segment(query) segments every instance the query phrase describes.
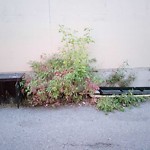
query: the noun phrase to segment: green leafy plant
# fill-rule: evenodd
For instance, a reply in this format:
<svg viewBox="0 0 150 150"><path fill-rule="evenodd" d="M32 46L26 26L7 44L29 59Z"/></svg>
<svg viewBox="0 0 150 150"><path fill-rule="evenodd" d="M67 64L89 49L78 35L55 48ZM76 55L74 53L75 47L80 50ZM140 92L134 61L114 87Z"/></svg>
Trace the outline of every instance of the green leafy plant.
<svg viewBox="0 0 150 150"><path fill-rule="evenodd" d="M97 107L98 109L103 111L106 112L111 112L115 110L125 111L124 110L125 107L136 106L140 103L150 99L147 98L149 97L141 96L135 96L131 93L133 92L129 92L129 94L122 94L124 95L110 97L108 96L100 98L97 102Z"/></svg>
<svg viewBox="0 0 150 150"><path fill-rule="evenodd" d="M41 61L32 61L31 64L34 74L29 80L29 81L24 84L24 88L26 93L29 104L36 106L39 105L45 105L45 106L49 105L58 104L56 105L73 102L75 103L80 101L87 95L92 93L99 88L97 85L97 81L95 76L90 65L91 59L90 61L88 57L87 48L88 44L92 43L93 41L90 35L90 29L84 28L83 35L79 35L79 32L72 30L63 26L60 26L59 31L62 35L62 41L63 45L62 50L58 53L49 58L45 55L46 56L41 56Z"/></svg>
<svg viewBox="0 0 150 150"><path fill-rule="evenodd" d="M130 85L135 79L135 74L132 73L128 74L127 75L127 71L126 66L127 68L128 64L127 62L124 62L120 67L113 71L113 72L105 81L106 86L110 86L113 87L117 86L122 87L126 87Z"/></svg>

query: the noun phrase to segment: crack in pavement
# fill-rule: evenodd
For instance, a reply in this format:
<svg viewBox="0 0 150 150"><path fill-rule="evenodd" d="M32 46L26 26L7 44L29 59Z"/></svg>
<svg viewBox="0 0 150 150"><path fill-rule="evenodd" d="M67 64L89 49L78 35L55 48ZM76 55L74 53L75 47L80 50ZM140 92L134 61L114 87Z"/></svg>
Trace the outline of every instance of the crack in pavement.
<svg viewBox="0 0 150 150"><path fill-rule="evenodd" d="M106 148L115 146L111 143L97 142L98 143L88 144L76 144L68 143L64 144L63 143L64 147L66 146L77 147L84 147L97 148ZM117 146L118 146L118 145L117 144Z"/></svg>

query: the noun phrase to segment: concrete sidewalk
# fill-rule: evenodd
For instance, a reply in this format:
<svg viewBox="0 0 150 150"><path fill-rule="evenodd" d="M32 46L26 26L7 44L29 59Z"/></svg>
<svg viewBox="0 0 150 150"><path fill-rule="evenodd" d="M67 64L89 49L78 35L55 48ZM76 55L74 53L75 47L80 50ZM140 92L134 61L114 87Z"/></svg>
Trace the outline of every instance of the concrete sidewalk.
<svg viewBox="0 0 150 150"><path fill-rule="evenodd" d="M22 108L18 109L14 106L13 108L0 106L0 150L150 150L150 103L144 103L138 108L127 109L126 112L117 112L106 115L102 112L97 110L93 107L82 106L80 107L71 106L60 108L55 109L45 108Z"/></svg>

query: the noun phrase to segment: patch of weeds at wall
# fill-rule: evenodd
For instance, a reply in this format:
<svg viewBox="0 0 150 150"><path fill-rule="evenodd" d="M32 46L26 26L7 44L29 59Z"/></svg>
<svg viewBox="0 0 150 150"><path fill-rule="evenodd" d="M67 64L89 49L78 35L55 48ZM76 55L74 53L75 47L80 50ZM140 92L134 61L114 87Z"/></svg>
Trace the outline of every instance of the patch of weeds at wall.
<svg viewBox="0 0 150 150"><path fill-rule="evenodd" d="M103 86L116 87L126 87L130 86L133 81L134 81L136 77L135 74L131 73L128 73L126 68L128 67L126 66L129 66L127 62L123 62L123 64L118 68L113 70L113 72L106 78L108 79L105 79L103 83L105 85Z"/></svg>
<svg viewBox="0 0 150 150"><path fill-rule="evenodd" d="M131 92L127 95L128 94L124 94L119 96L108 97L110 96L103 97L99 99L98 99L97 103L97 107L98 109L103 111L106 112L111 112L115 110L124 111L124 110L126 107L137 106L142 102L148 101L149 99L149 97L141 96L134 96Z"/></svg>
<svg viewBox="0 0 150 150"><path fill-rule="evenodd" d="M99 87L97 85L98 81L92 70L90 64L91 60L89 60L87 49L88 44L93 43L93 41L90 35L90 29L84 28L83 35L79 35L79 33L63 26L60 26L59 31L61 33L63 46L59 53L56 54L51 57L41 56L41 61L31 61L31 65L34 75L27 78L24 84L24 92L30 105L35 106L42 105L46 106L55 104L58 105L66 103L77 103L81 101L86 96L90 94L95 92Z"/></svg>

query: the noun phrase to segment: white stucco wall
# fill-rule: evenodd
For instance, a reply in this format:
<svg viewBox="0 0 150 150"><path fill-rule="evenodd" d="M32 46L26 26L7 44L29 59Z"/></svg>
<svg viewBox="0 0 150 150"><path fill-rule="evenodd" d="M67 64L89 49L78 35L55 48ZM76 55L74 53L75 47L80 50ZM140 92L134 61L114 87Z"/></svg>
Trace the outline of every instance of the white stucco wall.
<svg viewBox="0 0 150 150"><path fill-rule="evenodd" d="M65 25L74 29L81 29L84 27L88 27L92 28L92 36L96 43L91 45L89 51L91 57L95 57L97 60L97 68L111 68L118 67L123 61L128 60L130 67L150 67L150 62L149 58L150 54L150 0L21 0L0 0L0 72L22 71L26 71L30 70L28 62L39 58L42 53L52 53L58 49L60 43L59 42L60 38L58 32L58 25L61 24Z"/></svg>

